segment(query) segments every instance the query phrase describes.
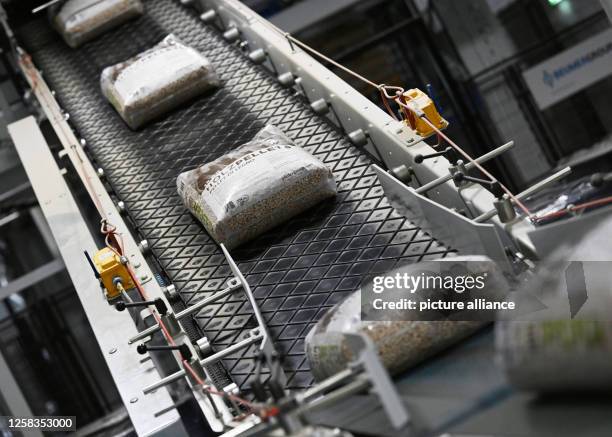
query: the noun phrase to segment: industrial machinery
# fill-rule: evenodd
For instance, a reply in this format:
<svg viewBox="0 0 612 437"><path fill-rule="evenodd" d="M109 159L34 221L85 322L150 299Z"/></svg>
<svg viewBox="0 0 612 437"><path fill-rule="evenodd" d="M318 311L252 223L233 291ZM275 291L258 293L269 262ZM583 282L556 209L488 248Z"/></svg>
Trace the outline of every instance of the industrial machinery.
<svg viewBox="0 0 612 437"><path fill-rule="evenodd" d="M492 352L490 333L475 337L466 347L477 355L465 374L443 387L447 370L467 363L456 350L441 358L439 371L391 381L367 338L357 336L350 344L358 358L345 372L315 384L304 355L304 336L326 310L352 292L373 271L385 271L401 260L417 261L456 252L489 256L509 275L527 269L553 243L533 224L520 201L570 173L565 168L515 196L491 177L482 179L483 164L514 146L511 141L473 159L441 131L448 125L421 91L378 85L391 117L317 62L322 56L262 19L237 0L147 0L145 16L75 50L66 46L40 15L2 18L15 63L26 83L24 87L33 108L52 125L56 140L44 136L34 115L12 124L9 130L138 435L183 435L203 427L225 435L342 435L345 430L368 435L407 435L473 432L479 405L498 405L497 415L524 408L529 399L510 393L490 364ZM248 139L266 123L275 124L334 171L340 189L336 203L296 217L280 228L230 252L215 243L182 205L174 187L177 174L216 157ZM152 45L171 32L209 57L223 80L222 88L138 132L130 131L99 93L99 71ZM584 230L575 220L599 220L607 211L566 221L552 232L578 234ZM569 407L550 428L541 423L540 431L553 435L581 413ZM425 140L433 134L443 138L450 146L443 150L433 149ZM484 419L487 434L502 434L494 415ZM476 390L465 392L468 382L483 379ZM51 152L48 143L59 140L60 153ZM391 105L397 105L404 118L397 118ZM191 409L183 408L186 391ZM436 393L428 397L424 384ZM75 194L85 189L88 198Z"/></svg>

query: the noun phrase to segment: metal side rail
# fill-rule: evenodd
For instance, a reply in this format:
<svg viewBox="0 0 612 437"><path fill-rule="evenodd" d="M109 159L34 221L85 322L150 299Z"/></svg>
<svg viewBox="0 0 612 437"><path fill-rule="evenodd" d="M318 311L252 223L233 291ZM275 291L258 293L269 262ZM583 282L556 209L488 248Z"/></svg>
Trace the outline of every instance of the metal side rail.
<svg viewBox="0 0 612 437"><path fill-rule="evenodd" d="M143 362L134 348L128 346L123 336L136 333L135 323L127 314L114 311L107 303L97 282L91 279L91 271L83 255L83 250L95 251L96 244L54 159L34 117L29 117L8 126L9 132L51 230L101 350L136 432L143 436L169 432L173 435L186 435L172 399L166 390L160 390L148 397L142 396L142 385L157 380L157 371L150 360Z"/></svg>
<svg viewBox="0 0 612 437"><path fill-rule="evenodd" d="M28 56L22 53L19 58L19 63L45 115L53 127L55 132L64 148L66 154L69 158L92 199L97 198L100 206L103 210L107 218L116 228L117 233L123 236L124 252L136 274L141 280L143 288L152 299L161 298L170 306L159 283L153 279L154 274L124 221L107 191L97 172L83 150L84 142L76 137L54 96L39 71L34 66ZM204 395L199 389L193 392L203 413L213 430L220 431L225 427L221 418L228 421L232 420L230 413L224 402L218 398L210 398ZM109 331L114 336L117 343L123 342L128 345L128 339L136 333L134 329L127 330ZM53 158L45 142L46 154L40 156L48 156L50 164L54 165ZM81 259L83 250L93 253L97 248L88 246L81 248ZM181 364L180 356L174 354L177 364ZM97 287L97 281L90 276L89 280ZM189 343L192 353L196 353L193 345ZM105 307L103 311L112 311L111 307ZM83 261L77 262L77 266L82 267ZM33 184L32 175L27 174ZM90 273L91 269L87 266L86 272ZM214 408L210 402L215 402ZM214 413L220 411L221 415ZM134 352L136 347L131 347ZM36 130L40 131L36 124Z"/></svg>
<svg viewBox="0 0 612 437"><path fill-rule="evenodd" d="M219 361L225 357L250 346L255 343L259 342L259 349L266 357L268 363L272 361L272 357L276 352L266 326L266 323L263 317L250 287L226 248L222 243L221 247L226 258L235 276L228 284L227 288L211 296L200 301L192 307L187 308L184 312L193 313L202 309L207 305L217 301L237 289L242 288L247 296L249 302L252 307L253 313L258 323L258 327L250 331L248 337L228 347L202 359L200 363L203 367ZM184 368L143 389L144 394L152 393L158 388L171 383L187 375ZM146 337L152 333L148 331L156 327L152 328L139 334L131 339L130 342ZM280 383L286 384L286 376L281 368Z"/></svg>

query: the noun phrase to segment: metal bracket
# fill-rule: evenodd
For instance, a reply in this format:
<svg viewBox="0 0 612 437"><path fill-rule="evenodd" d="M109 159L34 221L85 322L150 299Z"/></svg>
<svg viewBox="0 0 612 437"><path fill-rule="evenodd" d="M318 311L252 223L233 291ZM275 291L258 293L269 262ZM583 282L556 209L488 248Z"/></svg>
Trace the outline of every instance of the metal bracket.
<svg viewBox="0 0 612 437"><path fill-rule="evenodd" d="M360 334L344 334L347 344L357 358L351 365L361 367L367 375L368 379L372 385L372 390L377 394L388 417L392 425L396 429L400 429L406 425L410 420L410 414L406 409L388 373L384 367L379 357L375 346L371 339L366 335Z"/></svg>
<svg viewBox="0 0 612 437"><path fill-rule="evenodd" d="M259 350L265 355L268 362L272 362L272 358L275 353L274 346L268 333L266 325L249 285L240 271L235 262L223 244L220 244L221 248L232 271L235 277L228 283L229 287L214 295L204 299L183 311L191 313L195 312L194 307L198 310L202 309L205 305L228 295L236 289L242 287L252 307L254 315L258 323L258 327L251 330L247 338L207 357L202 359L200 363L204 366L214 363L235 352L247 347L256 342L260 341ZM184 369L178 371L143 389L144 394L152 393L157 389L178 380L187 374ZM155 326L140 333L136 336L132 337L131 342L147 337L159 327ZM286 382L286 376L281 368L280 381L283 386Z"/></svg>
<svg viewBox="0 0 612 437"><path fill-rule="evenodd" d="M262 337L262 341L260 347L260 351L264 353L268 362L272 362L272 357L276 352L270 336L267 330L266 324L250 287L231 256L225 246L221 244L221 248L235 277L239 280L252 307L256 320L257 320L259 332ZM286 377L281 367L279 377L281 378L280 383L284 386L286 382Z"/></svg>
<svg viewBox="0 0 612 437"><path fill-rule="evenodd" d="M506 272L512 272L512 265L508 258L498 230L494 224L477 223L419 194L413 189L406 186L379 167L374 164L374 169L380 181L386 195L394 208L415 224L421 227L423 231L430 233L462 253L485 255L497 262L502 270Z"/></svg>
<svg viewBox="0 0 612 437"><path fill-rule="evenodd" d="M259 327L251 330L246 338L237 343L211 355L205 358L200 361L201 365L204 366L215 363L224 358L261 340L263 337L259 331ZM186 375L186 371L183 369L167 376L156 382L143 388L143 394L149 394L154 392L161 387L167 385L180 379Z"/></svg>
<svg viewBox="0 0 612 437"><path fill-rule="evenodd" d="M234 278L229 280L226 288L208 297L203 299L181 311L175 314L175 319L179 320L189 315L195 314L205 307L205 306L215 302L229 295L242 286L238 279ZM128 342L130 344L143 339L152 335L160 330L160 326L156 324L146 329L145 329L129 339Z"/></svg>

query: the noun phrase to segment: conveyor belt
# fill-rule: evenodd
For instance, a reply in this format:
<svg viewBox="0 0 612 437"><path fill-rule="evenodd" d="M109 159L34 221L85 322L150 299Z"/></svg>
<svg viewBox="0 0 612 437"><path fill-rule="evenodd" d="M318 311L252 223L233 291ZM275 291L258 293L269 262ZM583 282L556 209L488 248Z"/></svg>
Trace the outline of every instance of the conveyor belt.
<svg viewBox="0 0 612 437"><path fill-rule="evenodd" d="M180 172L215 158L249 139L266 123L275 123L298 143L331 167L340 186L337 200L324 203L231 253L251 286L266 319L277 350L285 357L283 364L290 388L305 388L313 382L304 353L303 337L327 309L353 291L367 274L388 270L401 261L444 256L449 251L401 217L390 207L370 166L371 158L350 144L332 124L313 113L302 97L282 88L264 68L252 64L238 48L225 42L218 31L201 23L196 13L168 0L146 1L147 15L122 27L77 50L69 49L43 20L26 25L18 33L62 105L70 114L72 124L87 141L90 154L103 169L117 196L124 201L139 233L149 241L154 255L179 291L185 303L201 298L223 286L231 273L218 247L184 207L176 192L175 179ZM104 67L124 60L152 46L171 32L209 56L223 80L223 88L190 104L167 117L137 132L131 132L99 92L99 74ZM199 314L195 321L216 348L223 348L242 338L248 328L257 326L243 297L236 296ZM254 346L224 361L232 377L242 387L254 368ZM190 337L202 335L194 331Z"/></svg>

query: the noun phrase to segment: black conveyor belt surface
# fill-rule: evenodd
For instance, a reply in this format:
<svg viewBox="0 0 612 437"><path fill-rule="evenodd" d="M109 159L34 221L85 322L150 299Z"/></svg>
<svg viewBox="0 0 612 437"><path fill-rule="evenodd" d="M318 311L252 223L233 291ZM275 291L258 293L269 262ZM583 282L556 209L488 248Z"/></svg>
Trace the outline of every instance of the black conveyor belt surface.
<svg viewBox="0 0 612 437"><path fill-rule="evenodd" d="M347 141L334 125L313 113L303 98L281 87L263 67L252 64L238 48L224 41L217 30L199 22L197 13L169 0L146 1L147 15L107 34L77 50L72 50L41 20L27 24L17 33L70 117L70 121L87 142L90 155L104 171L117 196L124 201L138 232L149 241L153 254L178 289L185 303L199 299L222 287L232 274L219 248L184 207L176 192L175 178L180 172L211 160L247 141L267 122L277 125L299 144L323 161L333 170L339 186L338 199L324 203L231 253L253 289L277 349L285 359L283 364L290 388L305 388L313 382L304 353L304 336L326 310L355 290L366 275L388 270L401 261L444 256L449 251L402 218L390 207L370 166L370 158ZM173 33L208 56L223 80L223 88L202 97L165 118L136 132L130 130L101 95L98 78L104 67L124 60L156 44L169 33ZM222 303L210 306L195 318L202 332L190 331L191 338L205 333L217 350L237 341L256 325L249 306L240 293ZM242 387L254 369L254 346L223 361L233 379Z"/></svg>

